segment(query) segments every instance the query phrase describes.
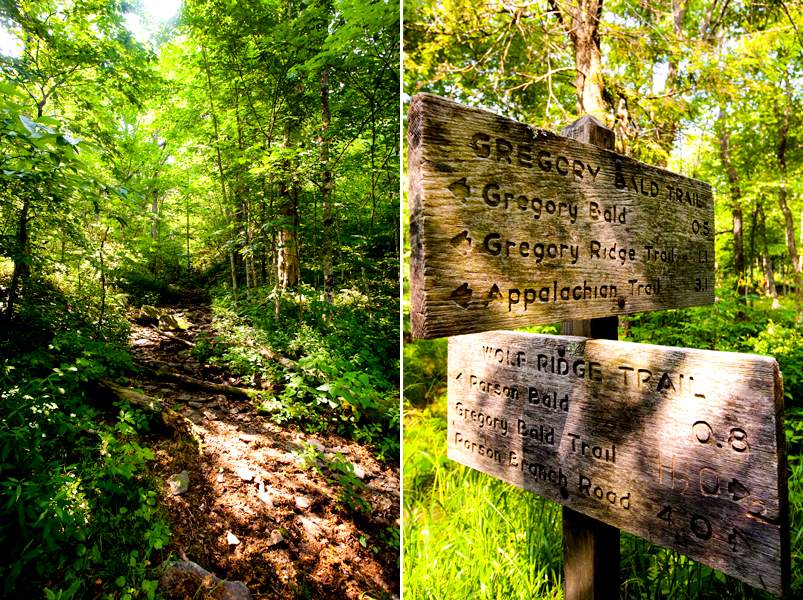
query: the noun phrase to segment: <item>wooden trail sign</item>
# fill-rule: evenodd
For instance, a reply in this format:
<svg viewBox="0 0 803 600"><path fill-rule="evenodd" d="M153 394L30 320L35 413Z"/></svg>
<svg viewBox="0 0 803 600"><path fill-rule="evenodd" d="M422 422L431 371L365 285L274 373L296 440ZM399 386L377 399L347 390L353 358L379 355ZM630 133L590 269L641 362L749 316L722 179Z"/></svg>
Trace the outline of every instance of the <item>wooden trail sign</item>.
<svg viewBox="0 0 803 600"><path fill-rule="evenodd" d="M714 201L708 184L630 159L622 155L550 133L483 110L467 107L432 94L417 94L410 104L408 132L408 170L411 249L411 324L414 337L431 338L490 330L708 304L714 300Z"/></svg>
<svg viewBox="0 0 803 600"><path fill-rule="evenodd" d="M790 565L782 379L775 359L762 356L675 348L565 336L551 336L497 331L449 338L448 356L448 457L593 518L676 551L780 597L789 585Z"/></svg>

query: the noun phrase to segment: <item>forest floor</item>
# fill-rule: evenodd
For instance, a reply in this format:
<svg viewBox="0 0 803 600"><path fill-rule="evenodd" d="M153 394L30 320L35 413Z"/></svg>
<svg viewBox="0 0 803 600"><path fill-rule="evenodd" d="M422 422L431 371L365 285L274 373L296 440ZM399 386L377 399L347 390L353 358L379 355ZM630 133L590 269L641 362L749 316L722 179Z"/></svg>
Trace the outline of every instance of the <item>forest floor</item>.
<svg viewBox="0 0 803 600"><path fill-rule="evenodd" d="M151 462L151 473L165 482L161 501L170 518L172 537L165 556L190 560L223 579L245 582L254 598L391 598L399 595L398 553L390 557L380 542L399 526L400 476L398 466L377 461L365 447L325 431L309 437L293 427L280 427L258 412L251 401L184 389L181 383L167 383L143 375L132 381L131 386L162 400L192 423L193 436L154 437L150 445L156 459ZM131 343L135 360L163 373L176 373L210 382L236 386L241 382L237 374L192 359L187 345L165 337L151 327L133 325ZM327 459L338 452L355 466L354 472L366 486L360 496L370 504L371 514L347 508L339 499L342 489L321 460L318 469L309 468L312 460L303 445L313 444ZM197 304L159 309L185 319L191 326L175 335L191 342L202 331L209 340L215 333L209 308ZM184 494L173 495L166 481L185 469L189 474L189 488ZM279 385L265 381L261 386Z"/></svg>

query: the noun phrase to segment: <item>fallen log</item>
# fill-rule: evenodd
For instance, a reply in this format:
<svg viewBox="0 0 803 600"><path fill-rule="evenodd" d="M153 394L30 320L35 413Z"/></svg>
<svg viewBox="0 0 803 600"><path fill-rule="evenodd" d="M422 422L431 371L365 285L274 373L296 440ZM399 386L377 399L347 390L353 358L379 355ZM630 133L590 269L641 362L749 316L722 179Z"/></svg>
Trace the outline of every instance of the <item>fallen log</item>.
<svg viewBox="0 0 803 600"><path fill-rule="evenodd" d="M184 417L167 406L160 400L121 386L108 380L100 380L96 383L100 388L118 399L127 401L134 407L156 414L165 425L180 433L187 434L191 433L191 426Z"/></svg>
<svg viewBox="0 0 803 600"><path fill-rule="evenodd" d="M301 370L297 362L282 356L276 353L270 349L262 346L258 346L251 342L244 342L247 346L256 350L260 355L281 365L287 369L296 372Z"/></svg>
<svg viewBox="0 0 803 600"><path fill-rule="evenodd" d="M266 347L257 345L249 341L237 342L233 342L218 340L214 340L215 344L230 346L244 345L257 351L262 356L267 359L275 362L281 365L291 371L297 372L301 370L297 362L280 355ZM308 370L304 370L305 373L314 376L316 375Z"/></svg>
<svg viewBox="0 0 803 600"><path fill-rule="evenodd" d="M146 373L153 378L180 383L187 387L250 399L256 396L257 390L246 388L238 388L231 386L203 381L188 376L162 371L156 371L140 361L135 360L134 362L140 370Z"/></svg>
<svg viewBox="0 0 803 600"><path fill-rule="evenodd" d="M172 340L186 345L191 348L193 348L197 345L195 343L185 340L167 331L162 330L158 328L152 328L154 332L167 338Z"/></svg>

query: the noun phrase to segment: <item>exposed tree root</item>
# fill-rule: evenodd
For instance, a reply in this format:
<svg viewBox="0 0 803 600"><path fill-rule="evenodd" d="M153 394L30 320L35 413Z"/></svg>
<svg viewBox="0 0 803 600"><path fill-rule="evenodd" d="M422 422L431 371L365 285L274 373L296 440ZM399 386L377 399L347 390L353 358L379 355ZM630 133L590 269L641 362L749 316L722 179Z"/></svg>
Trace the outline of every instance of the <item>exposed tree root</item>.
<svg viewBox="0 0 803 600"><path fill-rule="evenodd" d="M168 407L160 400L121 386L108 380L101 380L97 382L98 386L118 399L128 401L131 405L146 411L156 414L165 425L179 433L188 434L191 432L191 426L185 418Z"/></svg>
<svg viewBox="0 0 803 600"><path fill-rule="evenodd" d="M155 327L150 328L156 333L171 340L184 344L191 348L195 348L196 344L187 340L181 338L172 333L160 329Z"/></svg>
<svg viewBox="0 0 803 600"><path fill-rule="evenodd" d="M262 356L267 359L276 362L289 370L296 372L301 370L297 362L282 356L263 346L258 346L251 342L244 342L245 345L254 349Z"/></svg>
<svg viewBox="0 0 803 600"><path fill-rule="evenodd" d="M154 370L149 366L135 359L135 363L139 369L147 374L152 378L179 383L191 388L250 399L256 395L257 390L245 388L238 388L231 386L203 381L188 376L167 372Z"/></svg>

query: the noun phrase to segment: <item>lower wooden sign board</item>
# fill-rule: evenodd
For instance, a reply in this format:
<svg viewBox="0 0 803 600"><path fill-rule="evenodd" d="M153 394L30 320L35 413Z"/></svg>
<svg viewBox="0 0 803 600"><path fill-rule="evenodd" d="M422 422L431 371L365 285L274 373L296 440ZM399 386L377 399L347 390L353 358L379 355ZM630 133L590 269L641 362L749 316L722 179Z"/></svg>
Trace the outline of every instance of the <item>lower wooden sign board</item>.
<svg viewBox="0 0 803 600"><path fill-rule="evenodd" d="M780 597L788 587L790 563L782 378L776 361L770 357L558 336L498 331L449 338L448 367L448 458L687 556Z"/></svg>

